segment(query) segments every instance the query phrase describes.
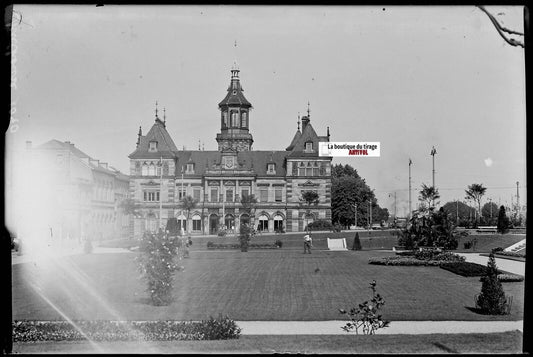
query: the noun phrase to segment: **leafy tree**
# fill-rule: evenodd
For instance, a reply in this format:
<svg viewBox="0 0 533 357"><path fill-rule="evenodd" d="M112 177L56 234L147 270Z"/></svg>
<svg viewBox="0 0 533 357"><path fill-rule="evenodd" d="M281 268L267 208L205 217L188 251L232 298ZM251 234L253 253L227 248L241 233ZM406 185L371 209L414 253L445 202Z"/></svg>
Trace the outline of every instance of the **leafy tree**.
<svg viewBox="0 0 533 357"><path fill-rule="evenodd" d="M484 313L492 315L502 315L508 313L509 306L509 302L505 295L502 285L498 277L498 271L493 252L490 252L489 259L487 266L488 267L486 275L482 279L482 285L481 292L476 299L476 304Z"/></svg>
<svg viewBox="0 0 533 357"><path fill-rule="evenodd" d="M306 203L307 205L307 212L309 213L311 205L318 205L319 201L319 196L317 192L313 191L304 191L303 193L302 191L301 201ZM306 221L306 227L308 226L307 219Z"/></svg>
<svg viewBox="0 0 533 357"><path fill-rule="evenodd" d="M481 213L482 217L484 220L484 222L490 225L496 225L497 223L497 215L499 210L497 205L493 202L487 202L482 206Z"/></svg>
<svg viewBox="0 0 533 357"><path fill-rule="evenodd" d="M173 217L169 219L168 218L165 231L170 233L168 234L172 236L177 236L179 232L177 218Z"/></svg>
<svg viewBox="0 0 533 357"><path fill-rule="evenodd" d="M506 214L505 207L502 205L499 210L498 216L497 227L497 231L502 234L507 233L509 230L510 223L509 219Z"/></svg>
<svg viewBox="0 0 533 357"><path fill-rule="evenodd" d="M487 189L481 184L479 184L473 183L475 184L469 185L467 190L465 190L466 196L465 198L468 200L471 200L477 203L478 207L478 212L480 216L481 214L481 200Z"/></svg>
<svg viewBox="0 0 533 357"><path fill-rule="evenodd" d="M196 208L198 201L193 198L194 197L189 196L185 196L181 201L182 207L183 210L187 212L187 222L189 222L190 216L190 212L195 208ZM188 223L187 228L188 226L188 232L190 232L190 226Z"/></svg>
<svg viewBox="0 0 533 357"><path fill-rule="evenodd" d="M442 207L450 216L451 219L456 221L454 222L459 226L470 226L469 218L473 216L472 208L463 202L452 201L445 203ZM457 221L457 217L460 219Z"/></svg>
<svg viewBox="0 0 533 357"><path fill-rule="evenodd" d="M416 248L421 246L440 247L449 250L457 249L458 243L458 239L459 234L456 229L454 222L442 206L438 211L421 209L414 212L407 227L399 232L399 236L398 243L408 249Z"/></svg>
<svg viewBox="0 0 533 357"><path fill-rule="evenodd" d="M245 195L241 197L240 202L242 206L242 211L247 214L250 218L253 216L255 207L258 201L255 195L251 194L249 195Z"/></svg>
<svg viewBox="0 0 533 357"><path fill-rule="evenodd" d="M137 216L140 214L139 210L141 206L139 202L131 198L127 198L120 201L119 206L123 211L125 215L132 215Z"/></svg>
<svg viewBox="0 0 533 357"><path fill-rule="evenodd" d="M432 186L428 186L424 184L422 184L422 189L420 192L419 201L423 202L426 207L430 209L434 207L433 204L434 201L440 198L440 194L438 193L438 189Z"/></svg>
<svg viewBox="0 0 533 357"><path fill-rule="evenodd" d="M366 183L365 180L358 175L357 170L349 165L344 165L337 164L332 167L332 200L331 204L332 208L332 222L346 227L355 223L355 203L357 206L357 226L363 226L368 225L369 211L369 201L371 201L372 211L372 218L380 221L384 221L388 220L389 214L388 210L379 206L375 197L374 193Z"/></svg>

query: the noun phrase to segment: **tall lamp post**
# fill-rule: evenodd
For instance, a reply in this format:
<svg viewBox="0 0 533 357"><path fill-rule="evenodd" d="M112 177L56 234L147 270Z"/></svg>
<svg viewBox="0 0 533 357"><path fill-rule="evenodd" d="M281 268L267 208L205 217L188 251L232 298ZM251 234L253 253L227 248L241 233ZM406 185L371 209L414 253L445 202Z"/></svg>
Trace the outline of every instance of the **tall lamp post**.
<svg viewBox="0 0 533 357"><path fill-rule="evenodd" d="M411 169L412 161L413 160L409 159L409 206L408 219L410 219L412 213L412 209L411 192Z"/></svg>
<svg viewBox="0 0 533 357"><path fill-rule="evenodd" d="M437 153L435 147L434 149L434 145L430 153L432 157L433 170L432 171L432 183L434 190L435 188L435 162L434 158L436 153ZM435 201L433 197L432 203L433 201L433 206L435 206Z"/></svg>

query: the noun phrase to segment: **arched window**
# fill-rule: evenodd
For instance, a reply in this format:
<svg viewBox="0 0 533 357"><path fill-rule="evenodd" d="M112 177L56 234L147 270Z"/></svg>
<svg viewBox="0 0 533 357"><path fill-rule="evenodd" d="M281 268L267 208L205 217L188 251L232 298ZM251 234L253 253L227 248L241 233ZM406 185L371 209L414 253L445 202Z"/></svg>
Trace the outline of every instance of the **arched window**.
<svg viewBox="0 0 533 357"><path fill-rule="evenodd" d="M241 125L242 128L247 128L247 112L243 112L241 116L242 116Z"/></svg>
<svg viewBox="0 0 533 357"><path fill-rule="evenodd" d="M228 114L225 110L222 114L223 122L223 128L226 128L228 125Z"/></svg>
<svg viewBox="0 0 533 357"><path fill-rule="evenodd" d="M201 231L201 219L200 215L194 215L192 218L192 230L195 231Z"/></svg>
<svg viewBox="0 0 533 357"><path fill-rule="evenodd" d="M238 126L237 122L238 118L238 113L236 112L232 112L231 117L231 127L236 127Z"/></svg>
<svg viewBox="0 0 533 357"><path fill-rule="evenodd" d="M265 215L260 215L258 221L258 226L257 230L260 231L268 231L268 217Z"/></svg>
<svg viewBox="0 0 533 357"><path fill-rule="evenodd" d="M276 232L280 232L284 230L283 225L283 217L278 214L279 215L274 216L274 231Z"/></svg>

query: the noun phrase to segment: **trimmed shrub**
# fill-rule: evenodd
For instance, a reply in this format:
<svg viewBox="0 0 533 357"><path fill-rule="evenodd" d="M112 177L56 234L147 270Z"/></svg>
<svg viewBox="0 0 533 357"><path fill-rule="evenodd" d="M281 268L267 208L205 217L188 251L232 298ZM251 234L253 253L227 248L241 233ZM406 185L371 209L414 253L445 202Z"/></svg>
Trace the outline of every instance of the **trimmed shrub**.
<svg viewBox="0 0 533 357"><path fill-rule="evenodd" d="M283 244L283 243L282 241L278 239L278 240L275 241L274 245L279 248L281 248Z"/></svg>
<svg viewBox="0 0 533 357"><path fill-rule="evenodd" d="M472 242L470 241L466 241L468 242L464 242L464 249L470 249L472 246Z"/></svg>
<svg viewBox="0 0 533 357"><path fill-rule="evenodd" d="M357 231L354 238L352 250L361 250L362 248L358 232Z"/></svg>
<svg viewBox="0 0 533 357"><path fill-rule="evenodd" d="M473 277L482 276L486 275L487 271L487 267L476 263L468 262L450 262L448 263L443 263L440 267L444 269L459 275L467 277Z"/></svg>
<svg viewBox="0 0 533 357"><path fill-rule="evenodd" d="M66 321L16 321L12 322L13 342L60 341L83 341L88 338L94 341L136 341L141 340L150 341L196 340L210 340L233 339L239 338L241 330L229 317L220 315L216 319L211 317L200 322L164 321L108 321L104 320L92 321L83 320L70 323Z"/></svg>
<svg viewBox="0 0 533 357"><path fill-rule="evenodd" d="M478 307L483 313L493 315L499 315L508 314L510 309L510 301L505 295L503 288L499 279L498 278L498 270L496 266L494 255L491 252L487 266L486 273L481 280L482 280L482 284L481 293L475 297L476 307Z"/></svg>
<svg viewBox="0 0 533 357"><path fill-rule="evenodd" d="M498 252L502 252L503 250L503 248L501 247L496 247L492 249L493 254L494 253Z"/></svg>
<svg viewBox="0 0 533 357"><path fill-rule="evenodd" d="M239 243L216 243L208 242L207 244L207 248L210 249L241 249L241 244ZM269 243L251 243L248 245L248 249L276 249L279 247L275 244Z"/></svg>

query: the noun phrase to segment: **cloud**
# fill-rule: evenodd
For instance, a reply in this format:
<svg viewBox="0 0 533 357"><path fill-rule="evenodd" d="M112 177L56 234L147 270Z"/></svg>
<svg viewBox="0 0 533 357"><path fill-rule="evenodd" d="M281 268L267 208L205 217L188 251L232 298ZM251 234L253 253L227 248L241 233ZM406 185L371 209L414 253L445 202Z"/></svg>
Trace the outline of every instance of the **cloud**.
<svg viewBox="0 0 533 357"><path fill-rule="evenodd" d="M491 167L493 163L493 161L490 157L486 159L485 158L484 162L487 167Z"/></svg>

